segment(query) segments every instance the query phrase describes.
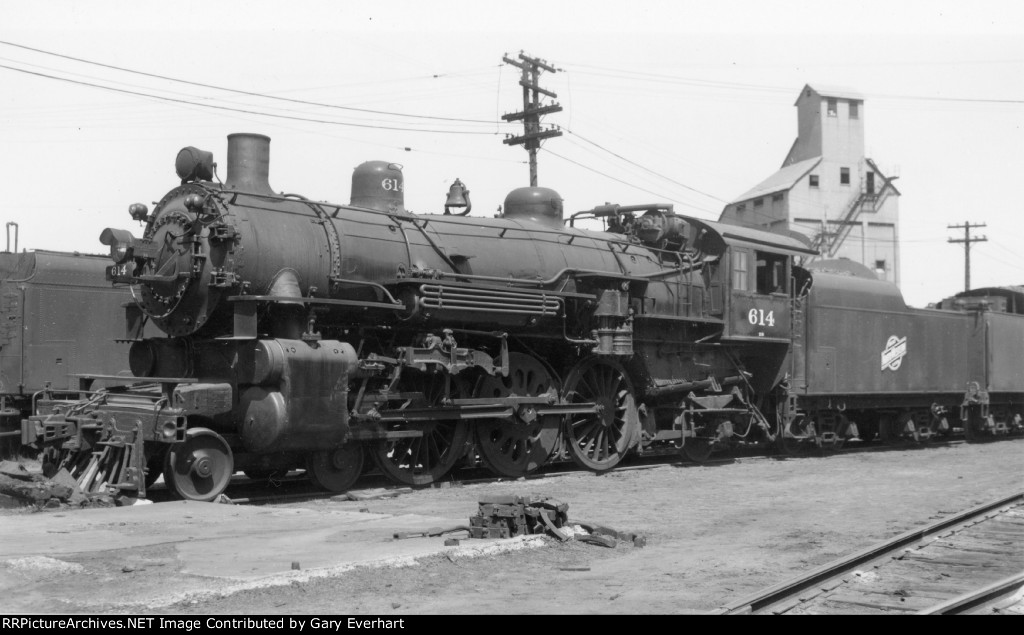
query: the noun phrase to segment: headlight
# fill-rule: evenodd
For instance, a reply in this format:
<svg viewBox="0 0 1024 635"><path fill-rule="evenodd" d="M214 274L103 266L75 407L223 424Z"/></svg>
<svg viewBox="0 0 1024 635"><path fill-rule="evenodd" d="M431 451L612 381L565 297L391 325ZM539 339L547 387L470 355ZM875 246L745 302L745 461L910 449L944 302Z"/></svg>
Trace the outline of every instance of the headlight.
<svg viewBox="0 0 1024 635"><path fill-rule="evenodd" d="M129 231L110 228L106 228L101 234L100 239L101 243L110 247L110 255L115 264L121 264L127 261L132 255L132 249L135 239Z"/></svg>
<svg viewBox="0 0 1024 635"><path fill-rule="evenodd" d="M111 258L115 263L120 264L124 262L127 258L128 252L128 245L121 243L114 243L111 247Z"/></svg>

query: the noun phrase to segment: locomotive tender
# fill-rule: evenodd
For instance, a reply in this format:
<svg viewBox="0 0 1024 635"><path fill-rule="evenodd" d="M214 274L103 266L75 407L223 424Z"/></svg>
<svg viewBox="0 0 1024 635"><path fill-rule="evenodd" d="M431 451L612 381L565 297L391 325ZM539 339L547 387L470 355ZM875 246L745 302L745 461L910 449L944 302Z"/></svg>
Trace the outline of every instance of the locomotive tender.
<svg viewBox="0 0 1024 635"><path fill-rule="evenodd" d="M838 444L850 437L932 436L961 426L972 435L1019 430L1024 381L1019 370L1024 315L907 309L896 289L845 262L799 267L814 251L796 238L677 215L670 205L604 205L564 218L561 198L550 188L521 188L509 193L497 218L413 213L405 209L401 168L384 162L366 162L353 173L351 203L343 206L275 192L269 185L269 139L261 134L230 134L226 180L216 180L212 154L189 147L177 154L176 169L181 181L151 211L137 203L128 211L146 226L142 238L111 228L100 235L113 257L107 279L130 288L135 301L125 310L131 369L138 383L94 392L83 378L81 400L42 399L36 414L23 422L23 435L45 446L48 468L68 467L88 492L114 488L139 496L161 471L170 490L185 498L210 501L222 493L236 468L254 477L303 466L322 488L343 492L360 476L366 456L387 476L409 485L439 480L472 449L484 464L500 475L523 476L561 453L591 471L611 470L627 453L672 444L696 461L737 440L774 442L791 451L808 444ZM576 227L587 218L603 222L606 232ZM146 322L156 325L167 337L143 337ZM1014 338L1010 347L992 345L1007 334Z"/></svg>
<svg viewBox="0 0 1024 635"><path fill-rule="evenodd" d="M123 304L131 299L126 290L111 287L104 273L110 262L107 256L40 250L18 252L0 252L0 458L17 455L21 444L21 420L32 413L32 398L43 391L77 397L78 383L75 374L97 371L130 377L127 344L117 345L114 340L123 336Z"/></svg>

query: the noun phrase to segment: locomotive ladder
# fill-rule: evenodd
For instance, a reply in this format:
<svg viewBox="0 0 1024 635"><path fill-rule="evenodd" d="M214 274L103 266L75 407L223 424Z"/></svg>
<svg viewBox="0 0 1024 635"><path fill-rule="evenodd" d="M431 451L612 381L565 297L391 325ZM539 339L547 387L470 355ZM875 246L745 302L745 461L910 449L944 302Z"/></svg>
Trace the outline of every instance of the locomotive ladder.
<svg viewBox="0 0 1024 635"><path fill-rule="evenodd" d="M804 341L805 323L804 298L794 297L791 302L791 389L801 389L806 387L806 360L804 354Z"/></svg>

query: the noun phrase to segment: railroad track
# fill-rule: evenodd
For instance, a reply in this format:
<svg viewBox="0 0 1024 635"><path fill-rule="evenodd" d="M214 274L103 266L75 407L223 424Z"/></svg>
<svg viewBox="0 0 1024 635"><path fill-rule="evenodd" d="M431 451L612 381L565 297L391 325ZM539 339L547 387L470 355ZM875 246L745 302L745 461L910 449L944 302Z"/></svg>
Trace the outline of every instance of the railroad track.
<svg viewBox="0 0 1024 635"><path fill-rule="evenodd" d="M645 469L665 465L682 463L696 467L703 466L725 465L740 460L799 460L829 455L921 450L929 448L954 446L965 443L964 439L950 438L922 445L909 442L885 444L852 444L837 450L829 448L809 450L796 455L781 455L772 448L767 450L762 446L740 447L714 454L710 459L698 463L680 455L678 449L660 449L647 452L643 455L627 457L615 470ZM302 472L294 472L273 482L251 480L239 475L234 476L225 494L231 499L241 504L273 504L281 502L329 498L340 494L317 489ZM429 487L448 487L479 483L493 483L518 480L508 477L496 476L482 465L457 469ZM576 473L590 473L567 460L552 462L524 478L530 480ZM381 488L401 489L410 487L390 480L375 470L363 475L352 489ZM148 491L148 496L155 502L174 500L161 481Z"/></svg>
<svg viewBox="0 0 1024 635"><path fill-rule="evenodd" d="M716 614L929 614L1024 612L1021 589L1024 585L1024 490L1017 493L964 511L859 551L796 578L725 605Z"/></svg>

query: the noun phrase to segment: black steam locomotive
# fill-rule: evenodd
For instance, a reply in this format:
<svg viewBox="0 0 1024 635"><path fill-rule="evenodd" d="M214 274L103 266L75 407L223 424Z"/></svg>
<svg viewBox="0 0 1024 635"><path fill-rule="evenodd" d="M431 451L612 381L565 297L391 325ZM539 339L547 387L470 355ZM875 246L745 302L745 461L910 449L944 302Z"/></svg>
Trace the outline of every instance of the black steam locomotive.
<svg viewBox="0 0 1024 635"><path fill-rule="evenodd" d="M468 194L457 180L443 214L423 215L405 210L400 166L368 162L355 169L350 204L340 205L274 192L268 183L269 139L258 134L229 135L227 178L220 184L211 153L189 147L177 154L178 185L150 211L143 204L130 206L131 218L146 223L143 237L109 228L101 236L113 259L107 279L130 287L135 301L125 309L131 368L138 383L94 392L84 379L80 400L42 400L36 415L23 422L23 434L46 446L47 468L68 467L88 492L113 487L139 496L161 471L170 490L187 499L210 500L221 494L236 468L254 477L302 466L322 488L343 492L360 476L366 455L386 475L405 484L426 484L441 478L472 449L497 474L520 477L562 453L590 471L614 468L627 453L674 445L696 461L738 440L772 442L794 452L804 445L839 444L848 438L912 436L920 440L960 428L973 435L1019 430L1024 388L1020 368L1024 316L976 310L936 311L907 309L896 289L847 262L797 266L814 252L796 238L680 216L668 205L602 206L564 218L561 198L550 188L521 188L509 193L497 218L468 217ZM167 337L143 338L145 323L155 324ZM581 223L602 223L606 231L582 230Z"/></svg>

